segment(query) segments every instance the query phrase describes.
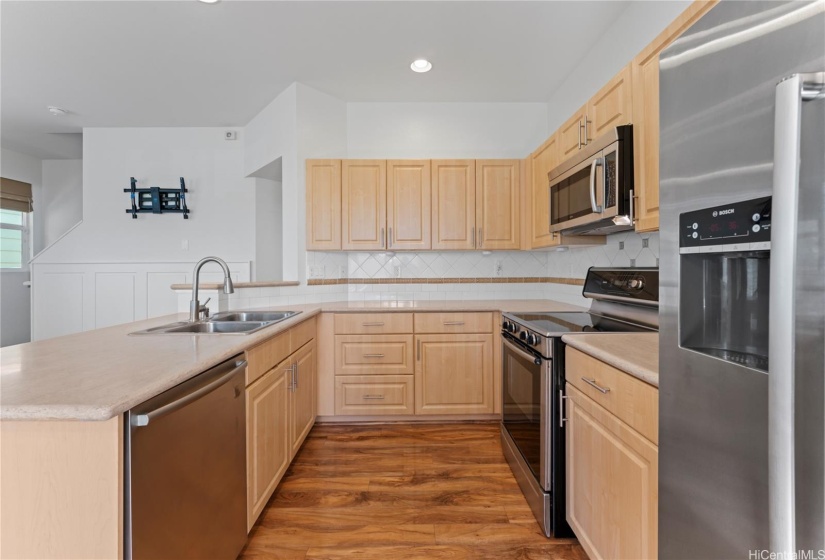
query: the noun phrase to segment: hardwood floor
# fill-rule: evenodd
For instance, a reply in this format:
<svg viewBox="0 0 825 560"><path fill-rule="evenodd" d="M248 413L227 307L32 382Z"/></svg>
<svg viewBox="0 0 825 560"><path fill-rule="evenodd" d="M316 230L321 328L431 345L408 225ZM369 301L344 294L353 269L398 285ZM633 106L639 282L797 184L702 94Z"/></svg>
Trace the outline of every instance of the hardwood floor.
<svg viewBox="0 0 825 560"><path fill-rule="evenodd" d="M316 425L250 534L240 559L333 559L350 558L392 560L399 559L535 559L588 560L576 539L546 539L540 530L501 452L498 424L439 424L425 425L391 424L362 426Z"/></svg>

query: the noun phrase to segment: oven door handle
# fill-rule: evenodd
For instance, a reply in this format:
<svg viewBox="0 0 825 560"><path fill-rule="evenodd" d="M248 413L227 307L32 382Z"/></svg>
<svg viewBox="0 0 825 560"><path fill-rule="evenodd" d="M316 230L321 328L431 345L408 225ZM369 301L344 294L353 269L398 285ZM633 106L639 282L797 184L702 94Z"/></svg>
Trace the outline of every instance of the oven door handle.
<svg viewBox="0 0 825 560"><path fill-rule="evenodd" d="M536 356L523 350L515 345L511 341L506 338L502 337L504 344L507 345L510 350L524 358L528 359L536 365L541 365L542 358Z"/></svg>

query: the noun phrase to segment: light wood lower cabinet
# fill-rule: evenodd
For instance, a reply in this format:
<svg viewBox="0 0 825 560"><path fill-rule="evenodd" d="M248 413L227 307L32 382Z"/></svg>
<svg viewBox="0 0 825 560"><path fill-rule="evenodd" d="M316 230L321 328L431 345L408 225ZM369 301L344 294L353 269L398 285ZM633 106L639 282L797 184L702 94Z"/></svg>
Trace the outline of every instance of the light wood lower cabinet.
<svg viewBox="0 0 825 560"><path fill-rule="evenodd" d="M293 352L246 387L247 493L247 530L251 529L315 422L317 405L317 355L314 329L317 322L313 317L255 348L269 357L273 348L281 348L284 335L294 340ZM276 339L278 343L268 351L266 345ZM247 357L256 354L253 349L247 352ZM313 336L308 342L304 342L308 336Z"/></svg>
<svg viewBox="0 0 825 560"><path fill-rule="evenodd" d="M335 414L342 415L411 415L415 412L413 391L414 375L367 375L365 376L336 376L335 381Z"/></svg>
<svg viewBox="0 0 825 560"><path fill-rule="evenodd" d="M572 349L567 348L567 380L585 373L598 386L610 385L608 393L593 390L592 397L578 388L587 385L566 383L567 398L566 423L567 519L580 542L591 559L656 559L658 544L658 446L642 433L657 434L657 419L650 417L650 404L646 396L628 389L636 383L643 384L658 396L658 391L625 373ZM598 402L598 398L614 395L615 399ZM600 366L581 360L582 355ZM575 373L569 369L571 362L575 365Z"/></svg>
<svg viewBox="0 0 825 560"><path fill-rule="evenodd" d="M305 345L293 355L294 373L289 401L289 428L290 460L294 457L314 424L316 416L316 401L317 397L316 378L316 367L317 359L316 344L314 340Z"/></svg>
<svg viewBox="0 0 825 560"><path fill-rule="evenodd" d="M290 453L288 442L289 434L289 387L292 375L290 360L285 360L280 364L272 369L246 389L247 455L247 526L249 531L289 465Z"/></svg>
<svg viewBox="0 0 825 560"><path fill-rule="evenodd" d="M335 335L335 375L392 374L413 374L412 351L413 336L405 334L388 334L386 335Z"/></svg>
<svg viewBox="0 0 825 560"><path fill-rule="evenodd" d="M493 334L433 334L416 336L415 389L415 414L469 414L490 413L494 412L493 393Z"/></svg>

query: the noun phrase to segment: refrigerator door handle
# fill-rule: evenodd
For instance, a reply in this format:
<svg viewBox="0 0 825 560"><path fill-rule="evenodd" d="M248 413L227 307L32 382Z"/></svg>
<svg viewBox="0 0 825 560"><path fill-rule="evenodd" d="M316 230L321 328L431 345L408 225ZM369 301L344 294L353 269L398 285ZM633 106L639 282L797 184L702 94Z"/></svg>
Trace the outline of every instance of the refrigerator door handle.
<svg viewBox="0 0 825 560"><path fill-rule="evenodd" d="M801 102L824 98L825 72L805 74L795 74L781 81L776 87L770 279L769 373L768 377L769 397L769 532L771 552L793 554L796 550L794 387L795 349L795 292L801 132Z"/></svg>

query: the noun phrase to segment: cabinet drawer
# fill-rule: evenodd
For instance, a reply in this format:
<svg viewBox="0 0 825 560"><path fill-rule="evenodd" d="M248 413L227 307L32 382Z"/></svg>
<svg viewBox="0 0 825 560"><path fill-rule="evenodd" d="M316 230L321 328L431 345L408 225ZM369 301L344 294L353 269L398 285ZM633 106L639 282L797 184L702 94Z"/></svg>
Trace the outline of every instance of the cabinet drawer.
<svg viewBox="0 0 825 560"><path fill-rule="evenodd" d="M336 334L389 334L393 333L408 334L413 332L413 320L412 313L339 313L334 316L334 328Z"/></svg>
<svg viewBox="0 0 825 560"><path fill-rule="evenodd" d="M316 337L316 319L314 316L313 318L305 321L295 326L289 331L291 339L291 351L296 351L308 342Z"/></svg>
<svg viewBox="0 0 825 560"><path fill-rule="evenodd" d="M415 333L432 333L436 334L447 333L493 333L493 313L415 313Z"/></svg>
<svg viewBox="0 0 825 560"><path fill-rule="evenodd" d="M567 347L565 372L566 380L587 396L626 423L652 442L658 445L658 389L635 378L630 375L573 348ZM600 386L601 391L590 383Z"/></svg>
<svg viewBox="0 0 825 560"><path fill-rule="evenodd" d="M413 375L371 375L367 376L337 376L335 382L335 415L386 415L401 414L410 415L414 413L413 392Z"/></svg>
<svg viewBox="0 0 825 560"><path fill-rule="evenodd" d="M413 335L335 335L335 375L390 374L413 374L414 365L412 355Z"/></svg>
<svg viewBox="0 0 825 560"><path fill-rule="evenodd" d="M246 351L247 368L246 373L246 385L248 386L282 361L288 357L291 352L290 347L290 330L277 335L270 339Z"/></svg>

